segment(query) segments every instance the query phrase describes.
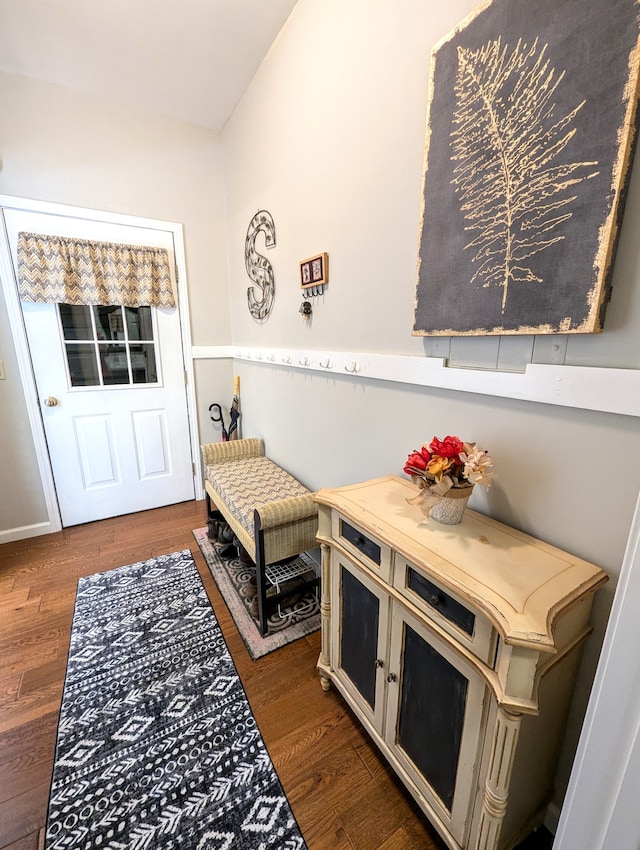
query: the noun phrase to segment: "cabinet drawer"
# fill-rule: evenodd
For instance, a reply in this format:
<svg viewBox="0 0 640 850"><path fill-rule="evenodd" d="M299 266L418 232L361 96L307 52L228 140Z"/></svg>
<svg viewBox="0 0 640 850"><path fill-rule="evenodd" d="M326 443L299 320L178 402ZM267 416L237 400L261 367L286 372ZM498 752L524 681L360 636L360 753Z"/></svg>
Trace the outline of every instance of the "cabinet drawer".
<svg viewBox="0 0 640 850"><path fill-rule="evenodd" d="M362 530L356 523L334 512L332 516L332 535L345 549L382 579L389 582L391 575L391 555L389 547Z"/></svg>
<svg viewBox="0 0 640 850"><path fill-rule="evenodd" d="M409 566L407 576L407 587L447 620L471 636L474 635L476 615L451 595L442 590L439 586L426 578L416 570Z"/></svg>
<svg viewBox="0 0 640 850"><path fill-rule="evenodd" d="M409 562L401 556L397 554L393 584L399 592L421 611L436 622L440 627L473 652L479 659L493 667L496 636L491 624L482 613L478 611L449 590L445 589L423 571Z"/></svg>

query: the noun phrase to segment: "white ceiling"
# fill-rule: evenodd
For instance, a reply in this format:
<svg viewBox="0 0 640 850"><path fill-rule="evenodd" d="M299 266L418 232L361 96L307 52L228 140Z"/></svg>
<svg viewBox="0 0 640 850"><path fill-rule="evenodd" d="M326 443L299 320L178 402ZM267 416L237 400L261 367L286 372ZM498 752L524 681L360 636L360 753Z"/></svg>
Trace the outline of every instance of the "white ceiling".
<svg viewBox="0 0 640 850"><path fill-rule="evenodd" d="M214 129L222 129L298 0L0 0L0 70L45 81Z"/></svg>

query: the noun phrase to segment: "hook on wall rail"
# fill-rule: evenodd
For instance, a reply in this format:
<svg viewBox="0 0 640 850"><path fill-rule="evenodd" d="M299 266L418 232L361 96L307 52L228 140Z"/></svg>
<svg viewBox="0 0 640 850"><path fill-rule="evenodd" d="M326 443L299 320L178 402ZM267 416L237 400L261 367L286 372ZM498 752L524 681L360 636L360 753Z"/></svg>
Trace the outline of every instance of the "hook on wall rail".
<svg viewBox="0 0 640 850"><path fill-rule="evenodd" d="M327 369L331 368L331 362L329 358L327 358L326 362L319 361L319 364L322 368Z"/></svg>
<svg viewBox="0 0 640 850"><path fill-rule="evenodd" d="M300 365L305 367L309 365L309 361L308 357L305 357L304 360L300 360L299 363Z"/></svg>
<svg viewBox="0 0 640 850"><path fill-rule="evenodd" d="M292 361L290 356L285 357L282 357L282 362L287 365L290 365Z"/></svg>
<svg viewBox="0 0 640 850"><path fill-rule="evenodd" d="M344 367L345 371L352 374L356 374L359 370L357 364L354 360L350 368L349 367L345 365Z"/></svg>

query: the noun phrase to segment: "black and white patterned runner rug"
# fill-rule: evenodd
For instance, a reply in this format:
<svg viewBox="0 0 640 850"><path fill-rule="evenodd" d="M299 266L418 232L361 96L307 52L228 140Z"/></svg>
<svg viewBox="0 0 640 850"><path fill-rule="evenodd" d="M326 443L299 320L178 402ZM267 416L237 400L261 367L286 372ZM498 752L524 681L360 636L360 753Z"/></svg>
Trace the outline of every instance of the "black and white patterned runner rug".
<svg viewBox="0 0 640 850"><path fill-rule="evenodd" d="M302 850L306 847L254 719L243 688L189 550L185 550L79 580L60 719L46 833L45 850L183 850Z"/></svg>

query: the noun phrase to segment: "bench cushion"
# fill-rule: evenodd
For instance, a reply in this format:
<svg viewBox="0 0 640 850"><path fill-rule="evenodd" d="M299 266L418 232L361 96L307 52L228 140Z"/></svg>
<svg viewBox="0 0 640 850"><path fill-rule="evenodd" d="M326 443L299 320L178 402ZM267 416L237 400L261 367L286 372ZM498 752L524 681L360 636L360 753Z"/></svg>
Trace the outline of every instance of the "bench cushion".
<svg viewBox="0 0 640 850"><path fill-rule="evenodd" d="M310 493L300 482L268 458L263 456L237 460L206 466L205 470L206 478L220 495L227 507L252 538L254 533L254 510L256 506L263 504Z"/></svg>

